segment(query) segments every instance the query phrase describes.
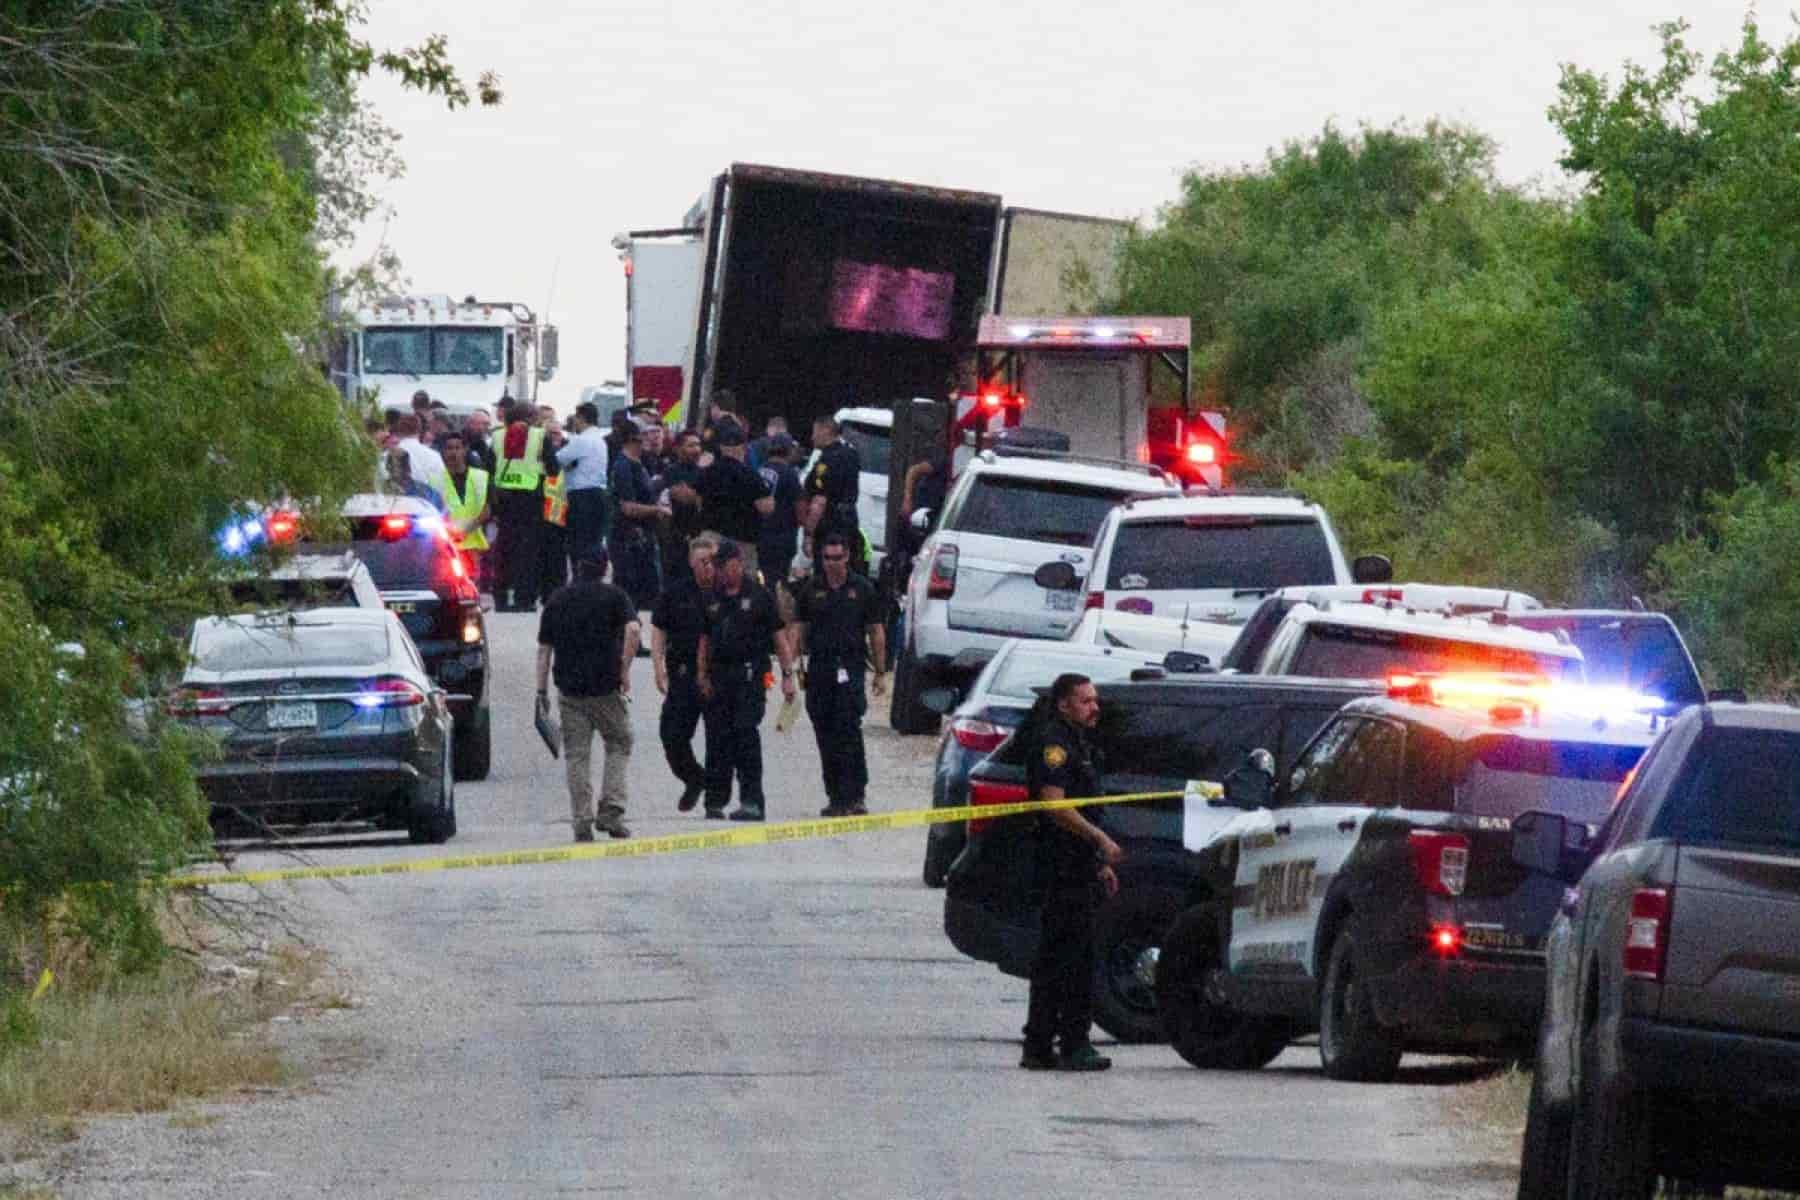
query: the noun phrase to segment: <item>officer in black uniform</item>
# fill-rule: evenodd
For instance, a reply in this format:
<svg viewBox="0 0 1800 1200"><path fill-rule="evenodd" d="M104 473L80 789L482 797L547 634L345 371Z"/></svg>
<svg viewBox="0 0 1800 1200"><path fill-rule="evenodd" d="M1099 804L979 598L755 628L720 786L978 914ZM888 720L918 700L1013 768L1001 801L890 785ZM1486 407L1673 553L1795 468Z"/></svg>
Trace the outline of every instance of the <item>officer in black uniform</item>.
<svg viewBox="0 0 1800 1200"><path fill-rule="evenodd" d="M825 535L834 532L842 534L852 551L853 566L859 574L867 574L867 564L863 555L858 513L861 465L858 451L840 436L839 423L830 415L815 418L813 426L813 445L820 455L807 474L805 486L810 506L807 524L812 536L812 553L816 555Z"/></svg>
<svg viewBox="0 0 1800 1200"><path fill-rule="evenodd" d="M1044 813L1040 838L1040 875L1046 882L1038 956L1032 970L1021 1067L1032 1070L1100 1071L1111 1067L1111 1060L1097 1053L1090 1042L1094 957L1093 924L1101 893L1116 894L1118 883L1114 868L1124 855L1116 843L1075 808ZM1088 735L1098 722L1099 702L1093 682L1078 673L1059 675L1029 718L1027 781L1030 800L1049 800L1100 795L1100 772Z"/></svg>
<svg viewBox="0 0 1800 1200"><path fill-rule="evenodd" d="M654 603L652 649L655 683L664 698L659 721L659 734L668 765L684 787L677 804L678 811L692 811L704 792L705 773L692 748L692 740L705 708L697 686L697 656L699 643L707 628L707 606L712 600L715 577L713 558L717 543L702 536L687 544L687 577L665 589ZM709 726L706 742L713 741Z"/></svg>
<svg viewBox="0 0 1800 1200"><path fill-rule="evenodd" d="M714 555L716 575L714 593L706 607L707 625L697 653L698 688L704 701L707 735L705 777L706 817L724 818L734 775L738 782L739 808L730 814L732 820L759 821L764 819L760 725L765 712L764 678L772 651L780 658L782 696L792 698L796 692L791 651L774 595L746 575L742 549L730 538L721 540Z"/></svg>
<svg viewBox="0 0 1800 1200"><path fill-rule="evenodd" d="M842 533L827 533L817 548L821 569L797 588L795 646L807 654L805 674L806 708L817 739L828 803L819 815L827 817L865 815L868 774L861 722L866 709L865 666L872 658L876 672L869 689L879 698L886 690L886 653L883 605L873 584L864 576L850 571L850 549Z"/></svg>

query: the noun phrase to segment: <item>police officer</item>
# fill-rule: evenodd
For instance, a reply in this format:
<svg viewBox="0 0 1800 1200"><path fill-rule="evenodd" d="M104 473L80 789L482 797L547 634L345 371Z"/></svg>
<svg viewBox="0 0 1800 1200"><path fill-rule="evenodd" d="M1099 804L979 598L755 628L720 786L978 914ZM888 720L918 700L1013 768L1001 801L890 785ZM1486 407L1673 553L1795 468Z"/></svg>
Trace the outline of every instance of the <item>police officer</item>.
<svg viewBox="0 0 1800 1200"><path fill-rule="evenodd" d="M805 485L810 507L806 523L811 534L814 555L826 534L836 532L843 534L857 559L856 570L866 574L866 560L863 555L857 508L860 491L860 456L854 447L840 437L840 425L831 415L821 415L813 423L813 446L820 454L807 476Z"/></svg>
<svg viewBox="0 0 1800 1200"><path fill-rule="evenodd" d="M1114 868L1124 855L1117 843L1075 808L1045 813L1040 840L1040 875L1046 882L1038 957L1032 969L1021 1067L1031 1070L1101 1071L1110 1068L1112 1061L1096 1052L1090 1041L1094 960L1093 923L1101 892L1115 894L1119 885ZM1066 673L1059 676L1028 718L1027 775L1028 795L1032 801L1099 796L1100 773L1089 737L1100 716L1096 687L1085 675Z"/></svg>
<svg viewBox="0 0 1800 1200"><path fill-rule="evenodd" d="M705 797L707 818L724 818L734 775L738 784L739 808L730 814L732 820L759 821L764 820L760 726L765 710L764 681L772 651L781 663L781 689L785 700L796 694L791 652L774 596L747 575L742 549L732 539L722 539L715 552L715 591L706 608L708 624L697 653L698 688L706 704L707 747Z"/></svg>
<svg viewBox="0 0 1800 1200"><path fill-rule="evenodd" d="M715 573L713 559L717 542L703 534L687 544L688 576L666 588L657 599L652 612L652 653L655 684L663 699L658 731L669 767L684 787L677 804L678 811L691 811L700 800L705 786L705 771L693 753L692 740L705 708L697 686L697 651L707 627L707 607L712 598ZM706 738L709 746L712 740L710 727Z"/></svg>
<svg viewBox="0 0 1800 1200"><path fill-rule="evenodd" d="M869 689L878 697L886 693L886 652L882 605L873 583L850 569L850 547L841 532L827 533L818 549L821 570L797 589L795 647L807 654L805 673L806 707L817 740L828 803L819 815L827 817L865 815L868 774L861 721L866 710L865 665L872 658L876 672Z"/></svg>

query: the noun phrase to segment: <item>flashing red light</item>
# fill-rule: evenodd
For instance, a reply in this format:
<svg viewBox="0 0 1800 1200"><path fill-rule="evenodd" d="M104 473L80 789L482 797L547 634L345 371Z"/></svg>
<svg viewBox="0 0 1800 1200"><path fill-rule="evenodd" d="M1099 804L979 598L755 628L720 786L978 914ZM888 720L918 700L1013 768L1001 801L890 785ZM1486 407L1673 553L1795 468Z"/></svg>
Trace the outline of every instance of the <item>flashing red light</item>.
<svg viewBox="0 0 1800 1200"><path fill-rule="evenodd" d="M971 780L970 803L975 806L986 806L1024 802L1029 799L1028 789L1023 785ZM990 819L973 819L968 824L967 831L971 834L981 833L992 823Z"/></svg>
<svg viewBox="0 0 1800 1200"><path fill-rule="evenodd" d="M1199 440L1189 443L1185 453L1186 460L1192 465L1205 466L1216 465L1218 461L1218 447L1214 442Z"/></svg>
<svg viewBox="0 0 1800 1200"><path fill-rule="evenodd" d="M1404 589L1397 587L1387 588L1368 588L1363 591L1361 600L1363 604L1392 606L1403 604L1405 597Z"/></svg>
<svg viewBox="0 0 1800 1200"><path fill-rule="evenodd" d="M1004 396L999 393L987 393L982 398L982 403L985 408L991 411L998 411L1004 404Z"/></svg>
<svg viewBox="0 0 1800 1200"><path fill-rule="evenodd" d="M1667 888L1646 888L1637 890L1632 897L1623 953L1623 966L1627 976L1659 982L1663 980L1666 964L1673 893Z"/></svg>
<svg viewBox="0 0 1800 1200"><path fill-rule="evenodd" d="M1441 957L1454 957L1460 952L1463 942L1463 933L1459 927L1452 925L1441 925L1433 928L1430 937L1431 949Z"/></svg>
<svg viewBox="0 0 1800 1200"><path fill-rule="evenodd" d="M382 518L379 528L380 535L386 540L394 540L407 535L412 529L412 520L409 516L402 514L391 514Z"/></svg>
<svg viewBox="0 0 1800 1200"><path fill-rule="evenodd" d="M1008 731L1004 728L987 721L961 717L950 724L950 732L961 747L975 752L988 753L998 747L1008 736Z"/></svg>
<svg viewBox="0 0 1800 1200"><path fill-rule="evenodd" d="M450 571L454 578L460 580L467 578L468 570L460 552L454 552L450 558Z"/></svg>
<svg viewBox="0 0 1800 1200"><path fill-rule="evenodd" d="M289 512L277 512L269 517L266 523L267 536L272 543L280 543L292 541L298 529L298 519L296 514Z"/></svg>

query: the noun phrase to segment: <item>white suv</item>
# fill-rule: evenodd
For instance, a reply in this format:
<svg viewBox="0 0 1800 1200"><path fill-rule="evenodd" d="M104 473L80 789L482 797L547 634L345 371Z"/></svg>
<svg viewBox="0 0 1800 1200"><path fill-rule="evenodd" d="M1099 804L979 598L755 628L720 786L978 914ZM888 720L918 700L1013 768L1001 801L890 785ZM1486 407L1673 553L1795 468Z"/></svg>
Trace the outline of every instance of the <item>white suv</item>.
<svg viewBox="0 0 1800 1200"><path fill-rule="evenodd" d="M1265 595L1288 586L1323 585L1384 582L1390 575L1386 560L1375 556L1358 560L1356 572L1347 563L1326 512L1321 507L1291 493L1208 493L1128 502L1108 516L1097 537L1092 567L1085 584L1085 607L1155 617L1241 624L1249 618Z"/></svg>
<svg viewBox="0 0 1800 1200"><path fill-rule="evenodd" d="M964 467L945 504L942 521L918 553L907 589L904 644L898 650L890 721L899 733L929 733L936 729L937 715L918 702L925 688L972 678L1008 637L1064 640L1081 617L1080 593L1041 586L1033 575L1046 560L1060 560L1084 576L1097 532L1111 510L1124 499L1147 495L1180 496L1179 482L1154 466L1051 452L1015 450L981 452Z"/></svg>

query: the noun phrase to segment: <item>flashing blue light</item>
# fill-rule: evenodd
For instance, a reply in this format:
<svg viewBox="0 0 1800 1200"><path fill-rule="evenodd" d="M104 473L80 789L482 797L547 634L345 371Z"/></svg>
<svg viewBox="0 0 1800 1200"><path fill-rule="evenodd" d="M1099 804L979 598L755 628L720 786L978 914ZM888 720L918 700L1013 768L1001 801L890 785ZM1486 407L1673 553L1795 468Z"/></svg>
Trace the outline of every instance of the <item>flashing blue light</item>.
<svg viewBox="0 0 1800 1200"><path fill-rule="evenodd" d="M372 709L381 707L388 702L388 696L381 693L364 693L356 696L352 702L358 707L365 709Z"/></svg>
<svg viewBox="0 0 1800 1200"><path fill-rule="evenodd" d="M430 515L417 518L414 524L415 531L433 535L441 534L445 527L442 518L434 515Z"/></svg>
<svg viewBox="0 0 1800 1200"><path fill-rule="evenodd" d="M242 554L247 548L243 535L239 529L233 528L226 531L222 539L222 550L228 555L234 556Z"/></svg>
<svg viewBox="0 0 1800 1200"><path fill-rule="evenodd" d="M264 536L264 529L262 524L259 520L251 519L244 522L239 528L245 543L253 542Z"/></svg>

